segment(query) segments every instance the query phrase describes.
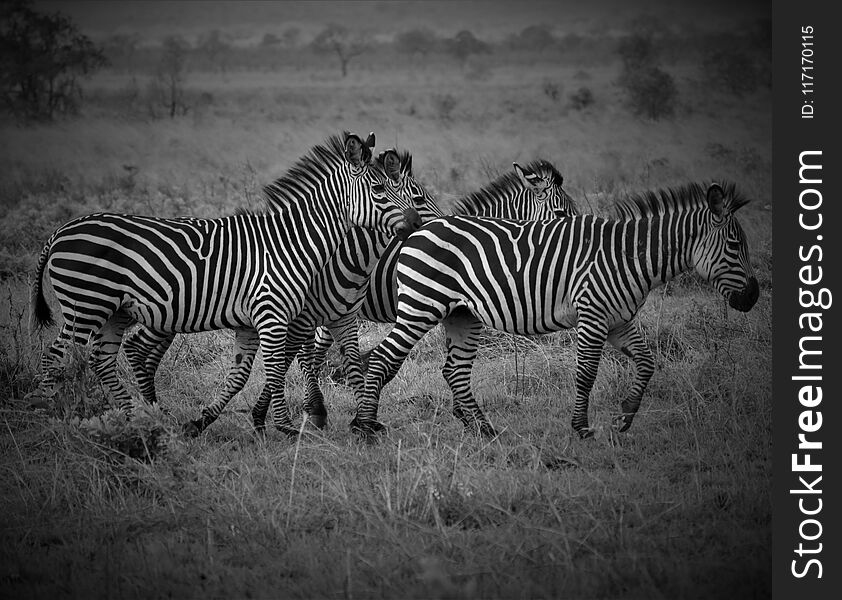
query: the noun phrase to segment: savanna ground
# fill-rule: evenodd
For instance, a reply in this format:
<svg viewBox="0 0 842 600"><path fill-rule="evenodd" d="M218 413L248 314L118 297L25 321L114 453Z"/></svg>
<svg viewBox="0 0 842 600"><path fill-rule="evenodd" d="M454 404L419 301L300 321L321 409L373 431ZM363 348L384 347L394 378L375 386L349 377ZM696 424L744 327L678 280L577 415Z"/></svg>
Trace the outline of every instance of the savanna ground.
<svg viewBox="0 0 842 600"><path fill-rule="evenodd" d="M178 120L147 118L127 77L104 72L87 85L84 115L49 125L3 126L0 154L0 270L2 274L0 365L0 587L5 597L48 597L541 598L740 598L769 596L771 532L771 102L768 88L740 98L709 88L692 67L671 67L680 95L675 117L657 121L634 118L624 104L616 65L580 68L522 64L459 68L456 64L375 70L360 62L343 82L331 67L263 73L191 74L188 84L203 101ZM99 210L161 215L217 216L260 205L260 188L316 143L343 129L377 133L379 149L396 144L413 152L416 176L443 201L481 186L515 162L544 157L557 165L583 211L606 212L611 201L627 192L710 179L732 179L753 201L739 212L761 288L760 301L747 315L728 309L714 290L691 274L653 292L639 316L658 365L632 429L614 434L610 422L632 377L628 359L607 348L592 395L590 418L599 431L593 440L580 441L570 428L575 358L572 333L521 339L489 331L473 376L479 402L502 435L492 442L466 435L451 414L449 393L439 371L445 355L439 329L427 336L382 396L380 416L391 428L378 445L362 445L347 428L355 404L348 388L324 379L330 418L326 431L309 433L294 445L271 430L265 441L254 438L248 412L263 382L262 365L222 417L198 439L183 439L179 426L220 392L232 345L229 332L178 337L156 380L163 409L142 414L136 425L155 460L134 460L144 449L119 444L121 426L90 418L108 407L79 350L54 401L34 409L21 399L37 385L39 357L57 331L28 332L28 287L37 254L52 230L74 216ZM579 111L566 98L583 85L591 88L596 102ZM292 407L302 399L301 380L295 367L287 385ZM363 346L371 347L388 328L364 326ZM136 394L126 363L121 361L122 376Z"/></svg>

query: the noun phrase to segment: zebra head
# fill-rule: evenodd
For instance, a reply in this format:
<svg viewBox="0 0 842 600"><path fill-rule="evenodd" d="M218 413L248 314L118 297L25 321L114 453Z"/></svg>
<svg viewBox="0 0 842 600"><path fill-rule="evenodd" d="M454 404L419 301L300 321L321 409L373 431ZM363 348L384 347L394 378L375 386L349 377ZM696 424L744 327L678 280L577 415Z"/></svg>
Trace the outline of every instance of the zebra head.
<svg viewBox="0 0 842 600"><path fill-rule="evenodd" d="M421 227L421 219L411 200L387 183L389 179L380 168L372 164L375 136L372 131L365 141L355 133L345 133L344 154L349 175L352 181L352 190L358 192L351 194L347 208L347 221L352 224L391 236L397 235L400 239L404 239Z"/></svg>
<svg viewBox="0 0 842 600"><path fill-rule="evenodd" d="M549 162L539 159L524 167L515 162L513 164L516 175L520 180L525 190L537 205L535 219L571 216L577 215L578 211L573 200L562 187L563 178L556 168Z"/></svg>
<svg viewBox="0 0 842 600"><path fill-rule="evenodd" d="M382 170L390 187L397 193L410 201L410 205L418 212L423 224L444 214L434 199L414 177L412 171L412 155L408 152L389 148L379 154L376 160L377 167Z"/></svg>
<svg viewBox="0 0 842 600"><path fill-rule="evenodd" d="M697 272L714 286L728 301L730 306L742 312L747 312L753 307L759 296L759 287L750 262L749 252L745 234L734 214L740 207L747 203L747 199L735 192L733 185L721 186L713 182L708 188L706 196L707 206L704 217L707 227L707 232L693 250L693 259Z"/></svg>

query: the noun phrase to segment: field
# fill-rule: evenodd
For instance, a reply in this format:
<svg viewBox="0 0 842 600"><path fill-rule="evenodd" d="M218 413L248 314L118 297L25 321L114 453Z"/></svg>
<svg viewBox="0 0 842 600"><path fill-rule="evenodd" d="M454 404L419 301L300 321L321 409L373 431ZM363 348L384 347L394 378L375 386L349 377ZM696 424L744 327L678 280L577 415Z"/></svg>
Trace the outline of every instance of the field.
<svg viewBox="0 0 842 600"><path fill-rule="evenodd" d="M129 77L105 71L87 84L85 112L76 119L25 127L3 124L0 154L0 332L0 468L0 589L5 597L202 598L750 598L770 596L771 516L771 96L768 88L740 97L708 88L691 64L671 67L681 99L674 118L654 121L633 117L623 100L616 64L581 68L507 63L383 69L353 64L347 81L336 78L335 68L191 74L187 86L203 103L178 119L149 119L137 105ZM324 378L330 416L327 429L291 443L272 430L265 440L254 438L248 412L263 383L261 364L225 414L198 439L182 438L179 427L220 391L233 339L228 331L179 337L157 375L163 412L151 409L138 425L156 444L152 462L115 455L100 433L109 429L87 419L107 408L103 392L84 364L84 349L73 359L55 402L34 409L22 398L37 385L39 357L57 331L29 332L28 283L40 247L55 227L80 214L101 210L161 215L217 216L260 205L260 189L316 143L344 129L376 133L380 150L394 144L413 153L416 176L442 203L481 186L519 161L546 158L560 168L568 191L585 212L605 213L624 193L711 179L733 181L753 201L739 212L762 293L751 313L731 311L713 289L690 273L651 294L639 317L658 364L633 427L622 435L611 430L611 418L632 378L628 359L606 348L592 396L590 418L598 435L583 442L570 430L575 360L572 332L525 339L488 331L473 377L478 401L502 435L492 442L467 435L450 413L450 396L439 370L445 354L440 330L427 335L382 397L380 416L391 429L378 445L361 444L347 429L355 405L347 387ZM592 90L595 102L580 111L568 105L568 96L584 85ZM291 407L302 397L302 381L296 368L287 380ZM363 346L373 346L388 329L366 325ZM120 372L136 395L135 384L123 360ZM547 81L560 88L553 99Z"/></svg>

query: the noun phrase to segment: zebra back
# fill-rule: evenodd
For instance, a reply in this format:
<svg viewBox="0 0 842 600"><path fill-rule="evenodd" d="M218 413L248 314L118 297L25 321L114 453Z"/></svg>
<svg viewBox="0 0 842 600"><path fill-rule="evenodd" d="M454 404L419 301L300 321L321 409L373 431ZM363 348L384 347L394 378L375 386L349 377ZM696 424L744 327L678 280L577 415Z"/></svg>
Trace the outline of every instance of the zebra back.
<svg viewBox="0 0 842 600"><path fill-rule="evenodd" d="M553 164L543 159L538 159L523 167L514 162L512 171L504 174L477 191L457 199L452 207L451 214L534 220L579 214L575 203L562 187L563 178Z"/></svg>

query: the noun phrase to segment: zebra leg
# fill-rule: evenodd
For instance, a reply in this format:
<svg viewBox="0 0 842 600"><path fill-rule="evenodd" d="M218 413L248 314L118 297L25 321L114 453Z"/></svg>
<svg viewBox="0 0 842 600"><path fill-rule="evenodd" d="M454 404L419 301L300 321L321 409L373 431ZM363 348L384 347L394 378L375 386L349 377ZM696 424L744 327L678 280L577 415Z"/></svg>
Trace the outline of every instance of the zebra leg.
<svg viewBox="0 0 842 600"><path fill-rule="evenodd" d="M356 316L352 316L344 318L331 326L328 335L340 344L342 361L342 366L346 381L350 384L354 392L357 403L361 400L364 387L364 380L360 362L358 327ZM307 391L305 409L311 419L317 427L323 428L325 424L327 413L324 403L324 398L318 382L318 369L314 366L316 350L315 346L318 342L318 334L314 345L311 340L302 353L302 366L307 378Z"/></svg>
<svg viewBox="0 0 842 600"><path fill-rule="evenodd" d="M318 371L313 367L314 337L316 328L314 320L306 313L301 313L291 324L288 332L286 345L287 369L297 355L301 369L304 376L306 389L305 393L304 410L311 422L319 429L324 429L327 414L322 393L318 383Z"/></svg>
<svg viewBox="0 0 842 600"><path fill-rule="evenodd" d="M57 337L46 352L41 356L41 379L36 390L26 396L32 400L33 407L42 403L34 398L48 399L56 394L56 385L62 374L69 344L85 344L89 331L81 332L65 323L61 328Z"/></svg>
<svg viewBox="0 0 842 600"><path fill-rule="evenodd" d="M576 357L576 396L571 424L573 428L582 439L594 436L594 431L588 427L588 410L589 398L598 369L603 347L607 338L607 328L603 319L600 315L582 310L579 314L577 324Z"/></svg>
<svg viewBox="0 0 842 600"><path fill-rule="evenodd" d="M496 437L496 432L478 405L472 393L471 384L472 366L477 354L482 325L480 321L466 309L457 308L442 322L445 328L448 356L441 371L453 394L453 414L469 429L473 428L485 437Z"/></svg>
<svg viewBox="0 0 842 600"><path fill-rule="evenodd" d="M287 367L285 349L287 334L287 324L275 321L270 324L257 325L260 339L260 347L263 352L264 367L266 374L266 381L264 389L257 403L252 410L253 422L255 429L258 433L263 433L265 429L265 419L269 408L272 409L273 424L275 428L291 437L297 435L297 431L292 425L285 397L285 382Z"/></svg>
<svg viewBox="0 0 842 600"><path fill-rule="evenodd" d="M312 334L301 347L299 355L299 363L305 378L305 397L303 408L309 420L319 429L323 429L326 424L327 412L324 403L324 398L318 382L318 372L314 367L315 340Z"/></svg>
<svg viewBox="0 0 842 600"><path fill-rule="evenodd" d="M123 345L126 356L135 376L139 389L144 400L149 404L155 404L157 400L155 385L155 374L162 359L174 339L174 334L159 332L155 332L144 327L139 327L124 340Z"/></svg>
<svg viewBox="0 0 842 600"><path fill-rule="evenodd" d="M373 350L366 375L364 392L358 404L356 414L350 424L352 431L368 434L383 430L385 426L377 421L377 414L380 391L395 375L411 350L423 336L437 324L438 320L424 320L416 319L410 322L399 315L398 320L386 338Z"/></svg>
<svg viewBox="0 0 842 600"><path fill-rule="evenodd" d="M313 368L317 374L323 369L326 359L326 355L334 340L331 331L326 327L317 327L315 333L315 338L313 347L310 353L310 359Z"/></svg>
<svg viewBox="0 0 842 600"><path fill-rule="evenodd" d="M259 347L259 338L256 330L249 328L235 330L234 353L233 360L226 375L223 391L220 397L209 405L203 408L199 419L188 421L182 428L186 435L195 437L216 420L233 397L242 390L250 375L256 353Z"/></svg>
<svg viewBox="0 0 842 600"><path fill-rule="evenodd" d="M637 324L634 320L611 332L608 337L608 341L614 346L632 359L635 367L635 376L633 384L626 397L621 403L622 413L619 418L620 432L628 430L639 408L644 391L654 372L654 358L638 328Z"/></svg>
<svg viewBox="0 0 842 600"><path fill-rule="evenodd" d="M90 359L90 365L102 384L107 387L114 401L119 408L131 414L133 408L131 396L117 377L116 362L124 331L133 321L129 316L121 311L117 311L93 337L93 348Z"/></svg>

